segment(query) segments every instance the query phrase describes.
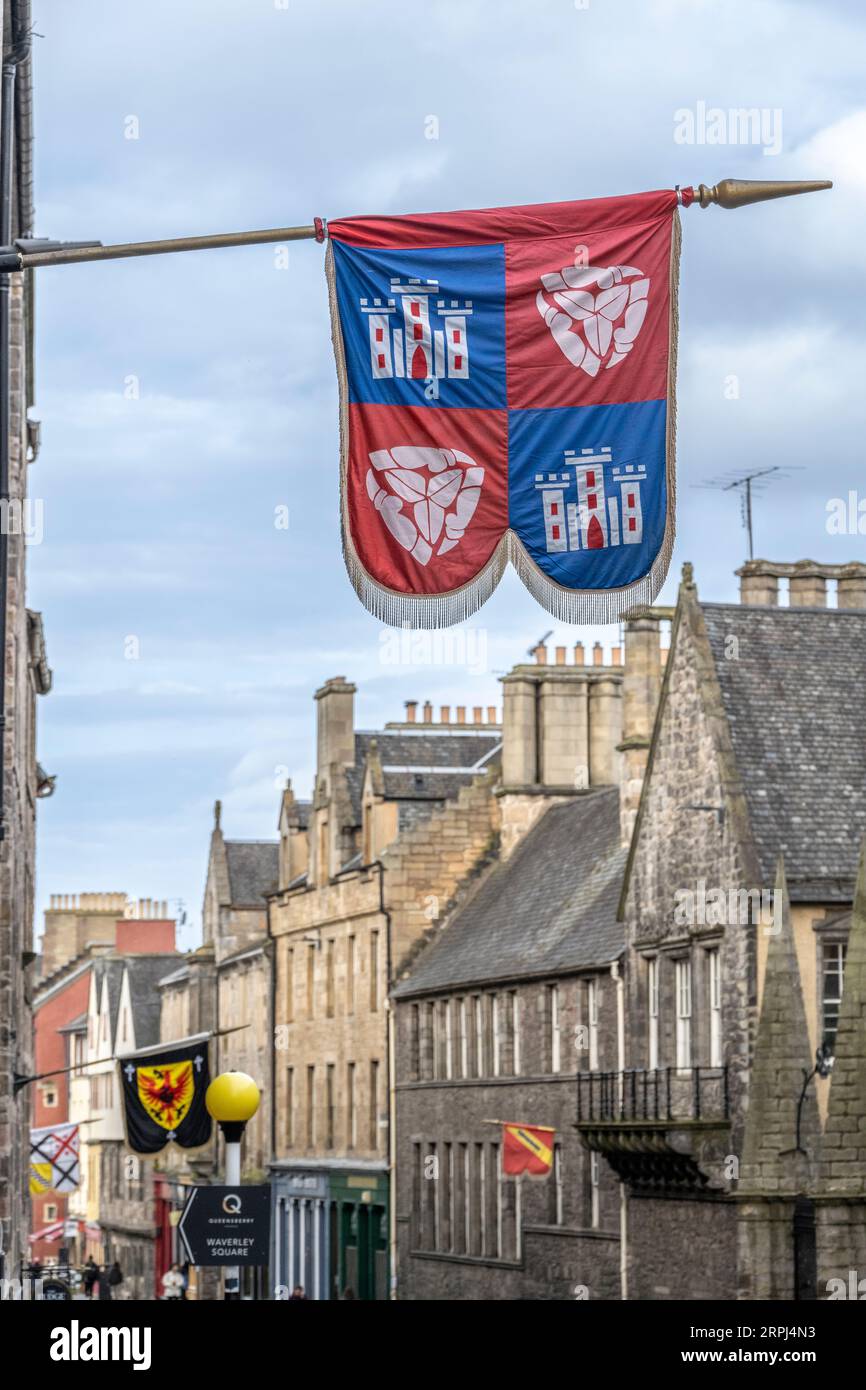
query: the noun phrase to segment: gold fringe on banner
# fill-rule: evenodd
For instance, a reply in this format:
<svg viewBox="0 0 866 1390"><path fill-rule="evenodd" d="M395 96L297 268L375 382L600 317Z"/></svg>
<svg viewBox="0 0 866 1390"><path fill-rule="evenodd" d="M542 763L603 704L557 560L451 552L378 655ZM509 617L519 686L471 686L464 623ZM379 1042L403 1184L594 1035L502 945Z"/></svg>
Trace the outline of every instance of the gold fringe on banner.
<svg viewBox="0 0 866 1390"><path fill-rule="evenodd" d="M678 210L674 210L671 235L669 336L666 435L666 524L661 546L647 574L623 587L579 590L560 585L541 570L512 530L506 531L490 559L473 579L458 589L434 595L411 595L386 588L368 573L357 554L349 524L347 475L349 443L348 408L348 378L336 290L336 279L332 243L328 243L325 260L333 343L339 386L341 527L343 555L350 581L364 607L375 617L390 626L417 629L433 629L455 625L471 617L492 596L510 560L522 582L539 604L558 621L574 625L619 622L632 607L654 603L667 577L675 539L676 477L676 373L679 318L678 296L681 226Z"/></svg>

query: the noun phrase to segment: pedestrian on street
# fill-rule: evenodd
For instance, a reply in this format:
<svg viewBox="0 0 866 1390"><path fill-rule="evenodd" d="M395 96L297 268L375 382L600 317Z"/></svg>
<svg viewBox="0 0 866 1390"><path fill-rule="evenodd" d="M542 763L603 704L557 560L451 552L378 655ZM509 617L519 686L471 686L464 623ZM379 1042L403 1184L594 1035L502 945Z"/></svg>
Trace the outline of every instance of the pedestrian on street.
<svg viewBox="0 0 866 1390"><path fill-rule="evenodd" d="M108 1280L112 1290L116 1292L119 1286L123 1281L123 1274L119 1264L116 1260L112 1265L108 1273Z"/></svg>
<svg viewBox="0 0 866 1390"><path fill-rule="evenodd" d="M88 1298L92 1298L94 1288L98 1281L99 1270L91 1254L85 1265L83 1272L85 1296Z"/></svg>
<svg viewBox="0 0 866 1390"><path fill-rule="evenodd" d="M303 1286L299 1285L296 1285L288 1301L308 1301Z"/></svg>
<svg viewBox="0 0 866 1390"><path fill-rule="evenodd" d="M111 1300L113 1296L111 1283L109 1277L109 1270L107 1265L103 1265L99 1267L97 1284L98 1286L98 1297L100 1301Z"/></svg>
<svg viewBox="0 0 866 1390"><path fill-rule="evenodd" d="M179 1301L185 1297L184 1278L177 1264L173 1264L170 1269L162 1276L163 1298L167 1301Z"/></svg>

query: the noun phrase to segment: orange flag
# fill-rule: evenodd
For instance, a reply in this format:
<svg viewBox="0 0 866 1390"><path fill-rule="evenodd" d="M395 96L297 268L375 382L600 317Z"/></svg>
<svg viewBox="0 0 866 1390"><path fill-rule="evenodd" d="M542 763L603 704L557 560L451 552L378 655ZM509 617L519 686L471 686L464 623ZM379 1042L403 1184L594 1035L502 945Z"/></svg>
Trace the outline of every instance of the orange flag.
<svg viewBox="0 0 866 1390"><path fill-rule="evenodd" d="M502 1170L504 1176L518 1176L525 1173L534 1177L547 1177L552 1167L555 1129L543 1126L531 1126L503 1123Z"/></svg>

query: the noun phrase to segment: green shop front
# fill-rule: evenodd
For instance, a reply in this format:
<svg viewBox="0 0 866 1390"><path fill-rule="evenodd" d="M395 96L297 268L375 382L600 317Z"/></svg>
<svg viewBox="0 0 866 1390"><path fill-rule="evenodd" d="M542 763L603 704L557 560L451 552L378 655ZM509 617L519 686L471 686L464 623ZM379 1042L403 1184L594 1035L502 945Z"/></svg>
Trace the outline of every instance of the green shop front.
<svg viewBox="0 0 866 1390"><path fill-rule="evenodd" d="M282 1160L271 1165L273 1196L272 1268L275 1278L275 1297L284 1299L300 1284L309 1299L323 1300L349 1298L365 1301L380 1301L388 1298L388 1177L383 1165L305 1164Z"/></svg>

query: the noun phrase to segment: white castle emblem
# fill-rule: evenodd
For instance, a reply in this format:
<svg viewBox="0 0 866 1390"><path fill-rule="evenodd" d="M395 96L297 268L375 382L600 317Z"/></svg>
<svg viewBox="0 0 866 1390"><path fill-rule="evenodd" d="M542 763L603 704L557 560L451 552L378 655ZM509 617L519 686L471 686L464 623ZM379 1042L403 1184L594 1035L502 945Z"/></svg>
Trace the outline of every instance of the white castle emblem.
<svg viewBox="0 0 866 1390"><path fill-rule="evenodd" d="M467 337L467 320L473 313L472 301L440 298L438 280L410 278L404 281L393 277L390 281L390 297L385 300L360 298L360 311L368 317L371 371L373 379L404 378L422 381L437 381L441 379L469 380L469 357Z"/></svg>
<svg viewBox="0 0 866 1390"><path fill-rule="evenodd" d="M542 496L547 553L606 548L626 544L640 544L643 535L640 484L646 480L646 468L643 464L613 467L611 447L603 447L597 452L590 448L564 451L564 465L574 469L574 474L566 472L535 475L535 486ZM619 491L619 496L605 497L605 467L610 468L611 492ZM574 486L576 490L575 500L567 500L566 494Z"/></svg>

